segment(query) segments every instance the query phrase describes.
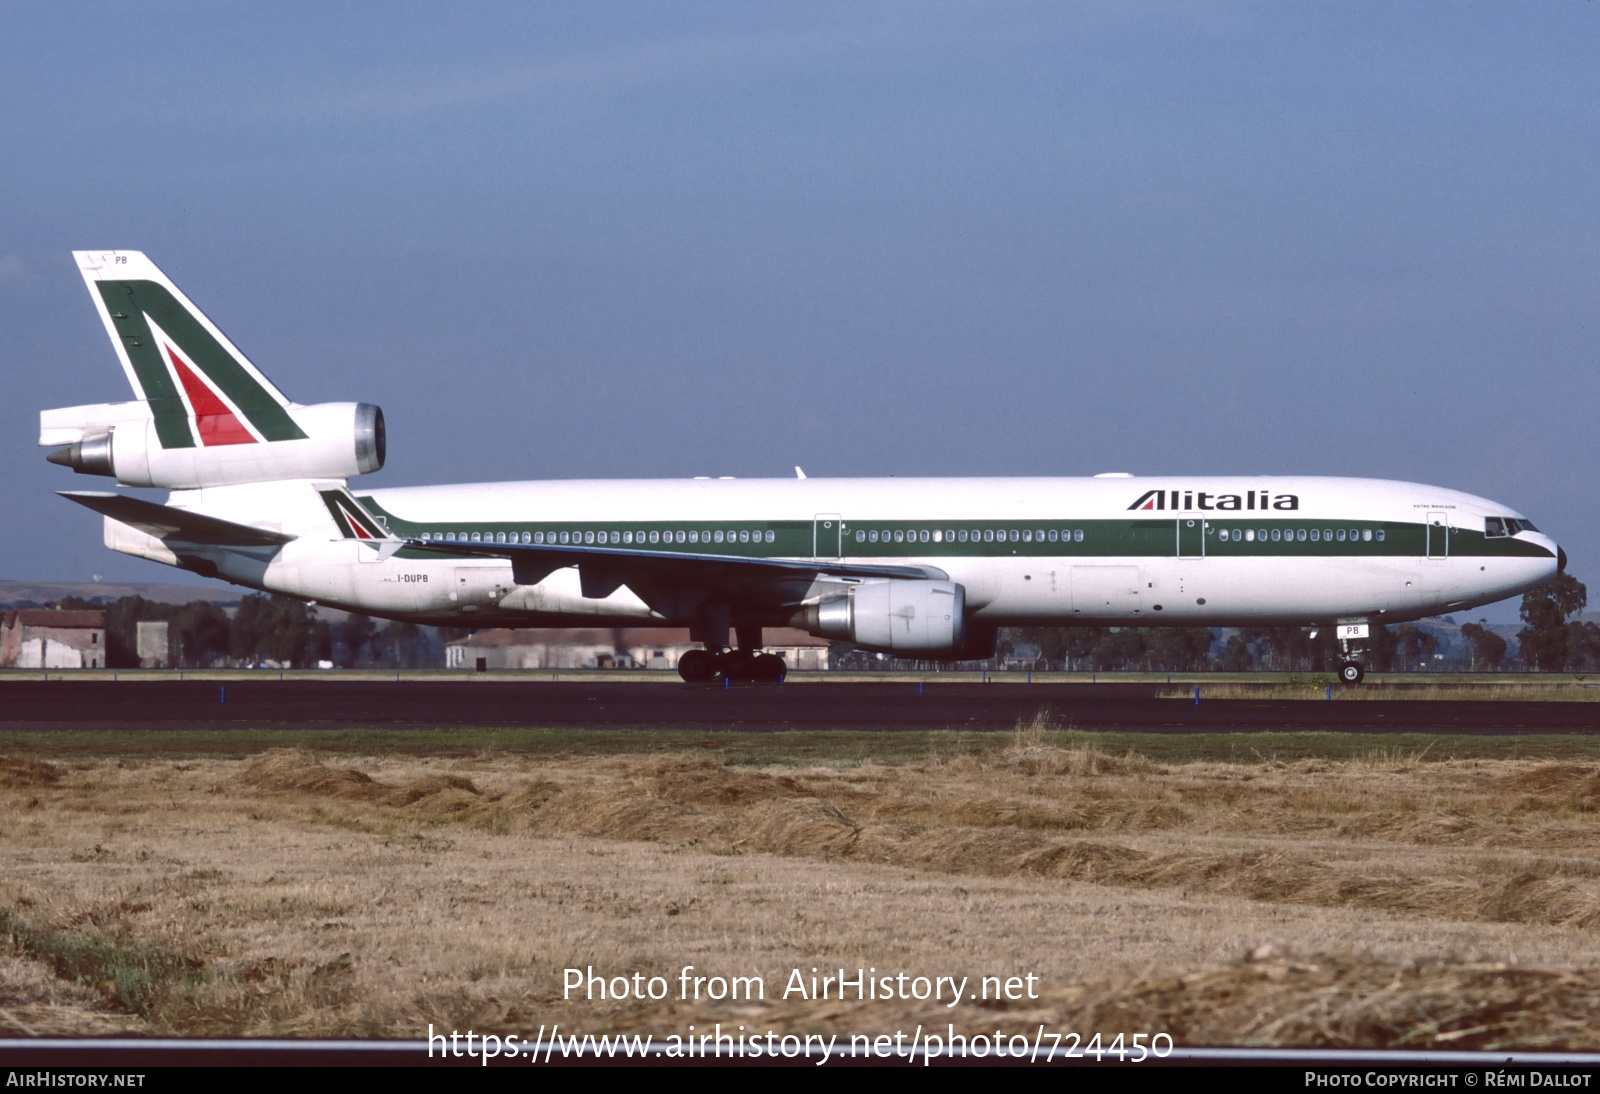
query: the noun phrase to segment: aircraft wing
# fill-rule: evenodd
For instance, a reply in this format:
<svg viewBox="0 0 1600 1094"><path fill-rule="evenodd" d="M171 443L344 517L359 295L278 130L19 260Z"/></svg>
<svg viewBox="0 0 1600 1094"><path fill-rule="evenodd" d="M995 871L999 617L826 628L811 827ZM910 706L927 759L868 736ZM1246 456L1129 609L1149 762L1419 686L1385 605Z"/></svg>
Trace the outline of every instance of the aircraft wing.
<svg viewBox="0 0 1600 1094"><path fill-rule="evenodd" d="M195 544L238 547L278 546L294 540L296 536L231 522L158 504L134 497L102 492L60 492L61 496L160 539L176 539Z"/></svg>
<svg viewBox="0 0 1600 1094"><path fill-rule="evenodd" d="M603 598L624 584L641 593L648 588L666 586L703 586L777 579L807 580L824 575L859 578L948 580L948 574L934 567L852 564L830 559L786 560L708 554L646 551L624 548L486 543L459 543L408 539L406 547L457 556L503 558L512 561L514 581L522 585L536 584L557 569L576 565L584 597Z"/></svg>

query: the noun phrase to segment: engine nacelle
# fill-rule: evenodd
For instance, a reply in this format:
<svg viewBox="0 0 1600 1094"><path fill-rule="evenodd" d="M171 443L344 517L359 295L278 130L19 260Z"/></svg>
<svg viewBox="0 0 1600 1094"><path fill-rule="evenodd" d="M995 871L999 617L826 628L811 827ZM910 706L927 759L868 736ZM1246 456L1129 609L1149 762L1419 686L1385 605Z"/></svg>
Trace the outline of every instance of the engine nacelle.
<svg viewBox="0 0 1600 1094"><path fill-rule="evenodd" d="M947 581L917 580L893 580L853 585L845 595L828 598L808 607L796 621L814 636L854 642L859 647L886 652L911 651L956 651L965 645L965 591L963 585Z"/></svg>
<svg viewBox="0 0 1600 1094"><path fill-rule="evenodd" d="M121 485L185 489L295 479L341 479L381 469L386 457L385 423L381 409L368 403L333 403L283 408L304 436L292 439L268 440L240 428L223 443L202 443L181 447L163 447L147 403L133 402L57 409L41 413L40 445L67 445L46 458L81 473L115 477Z"/></svg>

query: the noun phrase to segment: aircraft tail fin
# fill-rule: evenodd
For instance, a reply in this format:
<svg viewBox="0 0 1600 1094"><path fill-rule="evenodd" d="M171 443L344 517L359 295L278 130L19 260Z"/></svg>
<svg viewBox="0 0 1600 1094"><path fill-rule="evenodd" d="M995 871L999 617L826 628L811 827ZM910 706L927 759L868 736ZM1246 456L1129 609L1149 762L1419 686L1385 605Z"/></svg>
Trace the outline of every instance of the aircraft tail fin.
<svg viewBox="0 0 1600 1094"><path fill-rule="evenodd" d="M233 344L143 253L130 251L82 251L73 253L120 361L138 399L148 405L160 446L165 449L221 446L304 439L307 435L289 412L290 402Z"/></svg>

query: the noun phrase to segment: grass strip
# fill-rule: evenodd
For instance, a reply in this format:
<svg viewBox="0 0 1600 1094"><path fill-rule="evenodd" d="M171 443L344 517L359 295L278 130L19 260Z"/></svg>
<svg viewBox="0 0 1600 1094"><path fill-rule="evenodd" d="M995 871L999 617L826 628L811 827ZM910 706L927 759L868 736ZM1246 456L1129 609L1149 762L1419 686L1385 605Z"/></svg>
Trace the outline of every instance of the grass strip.
<svg viewBox="0 0 1600 1094"><path fill-rule="evenodd" d="M904 764L963 755L986 757L1016 746L1013 732L940 731L870 732L839 730L799 730L776 732L632 729L609 730L500 727L437 729L291 729L262 727L221 730L41 730L0 732L0 754L57 760L242 758L277 748L297 748L334 755L395 755L460 757L488 754L565 757L660 753L702 755L729 765ZM1114 754L1131 753L1159 763L1211 762L1253 763L1305 760L1452 760L1465 759L1600 760L1600 736L1579 733L1489 736L1416 733L1275 732L1157 733L1047 729L1036 742L1065 749L1090 747Z"/></svg>
<svg viewBox="0 0 1600 1094"><path fill-rule="evenodd" d="M203 962L148 943L119 942L99 934L57 929L31 923L8 909L0 908L0 933L9 938L16 952L49 965L58 978L94 988L110 1003L127 1012L149 1019L154 1017L164 1001L201 981Z"/></svg>

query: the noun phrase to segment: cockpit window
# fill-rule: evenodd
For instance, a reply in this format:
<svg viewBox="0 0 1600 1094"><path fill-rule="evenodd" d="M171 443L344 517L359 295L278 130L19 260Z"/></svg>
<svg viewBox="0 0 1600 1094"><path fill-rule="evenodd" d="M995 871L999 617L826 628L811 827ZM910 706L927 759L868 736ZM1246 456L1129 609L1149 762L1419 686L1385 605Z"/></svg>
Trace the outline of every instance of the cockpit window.
<svg viewBox="0 0 1600 1094"><path fill-rule="evenodd" d="M1522 531L1537 531L1536 527L1529 521L1524 519L1504 517L1486 517L1485 538L1513 536Z"/></svg>

